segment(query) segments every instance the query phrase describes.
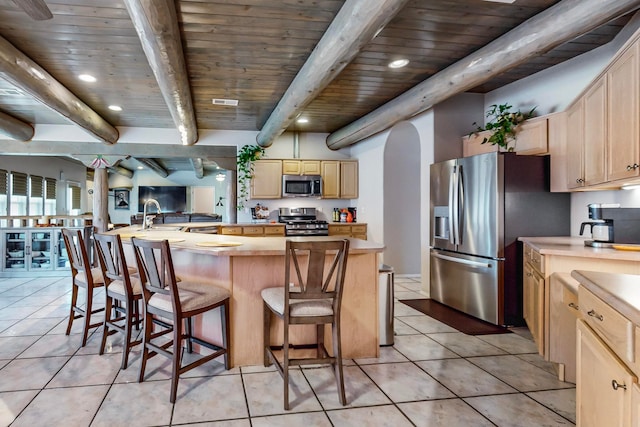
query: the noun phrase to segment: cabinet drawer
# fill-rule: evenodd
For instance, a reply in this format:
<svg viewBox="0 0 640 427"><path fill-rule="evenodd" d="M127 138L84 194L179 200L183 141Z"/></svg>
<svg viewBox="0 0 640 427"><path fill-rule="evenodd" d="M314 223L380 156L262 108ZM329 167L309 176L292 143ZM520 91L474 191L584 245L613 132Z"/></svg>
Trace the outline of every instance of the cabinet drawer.
<svg viewBox="0 0 640 427"><path fill-rule="evenodd" d="M351 228L351 233L355 235L356 234L366 234L367 230L367 226L365 225L352 225Z"/></svg>
<svg viewBox="0 0 640 427"><path fill-rule="evenodd" d="M621 359L631 363L635 362L634 328L633 323L612 308L596 296L581 286L579 289L579 306L582 317L601 337Z"/></svg>
<svg viewBox="0 0 640 427"><path fill-rule="evenodd" d="M250 227L242 227L242 234L245 235L254 236L263 235L264 233L264 227L248 226Z"/></svg>
<svg viewBox="0 0 640 427"><path fill-rule="evenodd" d="M275 236L273 235L281 236L285 235L285 227L283 226L270 226L264 228L264 234L266 235Z"/></svg>
<svg viewBox="0 0 640 427"><path fill-rule="evenodd" d="M351 234L351 226L347 225L329 225L329 234L331 235L350 236Z"/></svg>
<svg viewBox="0 0 640 427"><path fill-rule="evenodd" d="M230 227L223 226L220 230L221 234L226 235L242 235L242 227Z"/></svg>
<svg viewBox="0 0 640 427"><path fill-rule="evenodd" d="M544 276L544 256L542 255L537 251L532 248L531 250L530 257L530 262L533 268Z"/></svg>

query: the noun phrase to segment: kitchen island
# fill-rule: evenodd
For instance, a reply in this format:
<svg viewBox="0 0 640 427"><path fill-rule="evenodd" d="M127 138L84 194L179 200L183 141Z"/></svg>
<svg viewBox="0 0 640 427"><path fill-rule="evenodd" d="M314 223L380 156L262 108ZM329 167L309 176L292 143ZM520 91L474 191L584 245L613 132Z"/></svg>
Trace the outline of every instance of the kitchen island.
<svg viewBox="0 0 640 427"><path fill-rule="evenodd" d="M268 287L283 286L284 273L285 237L249 237L181 232L171 228L159 226L151 230L142 231L139 226L131 226L108 232L121 235L130 263L134 262L129 240L131 236L152 239L169 239L175 270L182 280L197 281L223 287L231 291L231 362L233 366L259 365L263 363L263 322L261 290ZM346 274L341 317L343 350L343 358L377 357L379 353L378 292L378 254L383 251L383 246L373 242L351 238ZM204 319L197 319L195 327L201 333L215 340L220 338L219 316L215 313L208 313ZM302 326L294 330L291 342L295 344L312 342L315 336L315 328ZM272 344L279 344L282 336L282 322L272 322ZM304 239L322 240L333 239L337 237L305 237ZM326 344L330 349L330 338ZM292 237L292 241L302 238Z"/></svg>

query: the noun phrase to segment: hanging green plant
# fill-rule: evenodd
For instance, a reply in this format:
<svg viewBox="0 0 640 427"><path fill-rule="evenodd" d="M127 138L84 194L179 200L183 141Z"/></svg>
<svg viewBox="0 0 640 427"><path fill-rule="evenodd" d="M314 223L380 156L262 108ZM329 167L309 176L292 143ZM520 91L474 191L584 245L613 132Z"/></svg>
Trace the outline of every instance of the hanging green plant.
<svg viewBox="0 0 640 427"><path fill-rule="evenodd" d="M509 151L513 151L515 147L511 144L516 142L516 129L517 125L533 116L534 112L537 107L532 108L528 113L523 113L519 111L511 112L512 106L507 103L498 105L496 104L491 105L487 111L486 117L490 119L484 127L477 125L476 121L472 124L477 127L476 131L471 133L472 134L483 131L491 131L491 135L483 139L482 144L488 143L499 146Z"/></svg>
<svg viewBox="0 0 640 427"><path fill-rule="evenodd" d="M249 189L250 181L253 176L253 162L260 159L265 153L265 149L257 145L244 145L239 151L237 155L237 168L239 188L238 196L237 209L240 210L244 209L246 201L248 200L249 194Z"/></svg>

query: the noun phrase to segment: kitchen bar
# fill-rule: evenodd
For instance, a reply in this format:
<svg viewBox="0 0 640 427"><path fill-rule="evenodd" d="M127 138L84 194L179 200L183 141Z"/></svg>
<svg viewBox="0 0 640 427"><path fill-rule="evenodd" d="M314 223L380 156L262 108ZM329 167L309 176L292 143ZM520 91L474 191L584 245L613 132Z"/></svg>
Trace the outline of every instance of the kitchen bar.
<svg viewBox="0 0 640 427"><path fill-rule="evenodd" d="M143 232L137 227L126 227L110 232L120 234L126 249L131 255L130 236L152 239L169 239L176 273L184 280L204 282L231 290L231 366L261 365L263 354L261 347L263 330L262 300L260 290L282 284L284 276L285 237L267 237L257 238L237 236L210 235L159 229ZM352 239L348 259L342 308L342 326L343 358L377 357L379 353L378 320L378 255L383 249L382 245L358 239ZM211 314L206 318L197 320L195 327L200 333L211 336L211 330L218 331L218 316ZM308 343L315 335L314 328L300 328L292 337L292 343ZM282 323L274 323L272 336L275 341L281 334ZM324 240L336 238L315 236L303 238ZM203 323L214 326L203 331ZM295 240L301 237L289 237Z"/></svg>

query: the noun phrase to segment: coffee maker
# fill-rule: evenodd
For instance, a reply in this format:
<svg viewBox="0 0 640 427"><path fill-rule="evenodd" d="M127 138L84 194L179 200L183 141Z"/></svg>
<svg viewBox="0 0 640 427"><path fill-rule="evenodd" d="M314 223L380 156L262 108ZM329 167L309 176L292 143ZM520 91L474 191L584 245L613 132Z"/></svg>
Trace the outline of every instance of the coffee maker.
<svg viewBox="0 0 640 427"><path fill-rule="evenodd" d="M591 228L592 239L584 241L586 246L601 247L610 247L615 243L623 243L640 244L640 208L621 208L619 204L605 204L593 203L588 205L589 215L590 220L581 224L580 231L580 235L582 235L587 224Z"/></svg>
<svg viewBox="0 0 640 427"><path fill-rule="evenodd" d="M611 245L614 241L614 225L612 219L603 218L603 208L619 208L620 204L606 204L592 203L588 205L588 213L590 221L581 223L580 230L580 235L583 235L585 227L589 225L592 236L592 239L584 241L586 246L599 247L606 247Z"/></svg>

